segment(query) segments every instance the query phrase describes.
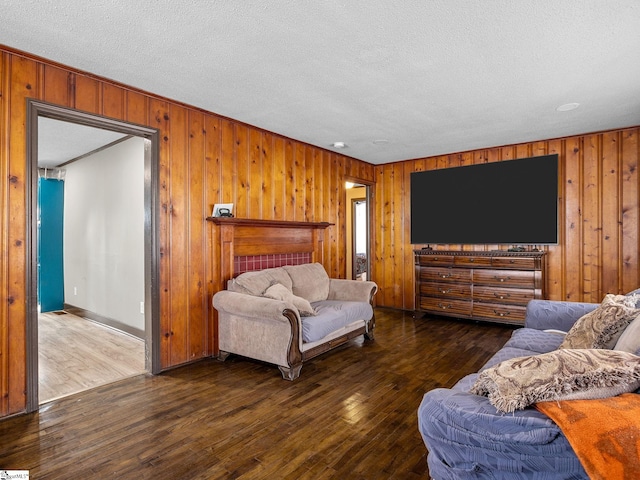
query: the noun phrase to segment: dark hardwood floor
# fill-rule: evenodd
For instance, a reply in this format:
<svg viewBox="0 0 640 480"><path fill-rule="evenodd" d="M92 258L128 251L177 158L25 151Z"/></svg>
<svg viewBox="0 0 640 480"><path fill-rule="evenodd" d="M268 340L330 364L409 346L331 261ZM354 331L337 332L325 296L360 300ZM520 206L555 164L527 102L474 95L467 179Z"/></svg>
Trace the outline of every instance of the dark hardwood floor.
<svg viewBox="0 0 640 480"><path fill-rule="evenodd" d="M0 469L29 470L31 479L250 479L397 479L428 478L426 451L417 428L416 410L426 390L450 386L462 376L476 370L508 339L514 327L436 318L415 319L407 312L376 308L376 340L364 343L361 337L344 346L306 363L297 381L284 381L276 367L234 356L223 363L213 359L175 369L157 376L141 375L42 405L38 413L0 420Z"/></svg>

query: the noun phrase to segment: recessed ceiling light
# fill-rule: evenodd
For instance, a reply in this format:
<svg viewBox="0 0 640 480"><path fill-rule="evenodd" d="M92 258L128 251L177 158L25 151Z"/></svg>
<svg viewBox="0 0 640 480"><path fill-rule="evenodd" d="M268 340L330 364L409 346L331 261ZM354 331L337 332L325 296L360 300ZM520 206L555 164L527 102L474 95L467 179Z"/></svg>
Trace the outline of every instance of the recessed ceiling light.
<svg viewBox="0 0 640 480"><path fill-rule="evenodd" d="M335 142L331 145L335 148L342 149L342 148L346 148L347 146L345 142Z"/></svg>
<svg viewBox="0 0 640 480"><path fill-rule="evenodd" d="M564 112L573 110L579 107L581 105L578 103L569 103L558 106L556 110L560 112Z"/></svg>

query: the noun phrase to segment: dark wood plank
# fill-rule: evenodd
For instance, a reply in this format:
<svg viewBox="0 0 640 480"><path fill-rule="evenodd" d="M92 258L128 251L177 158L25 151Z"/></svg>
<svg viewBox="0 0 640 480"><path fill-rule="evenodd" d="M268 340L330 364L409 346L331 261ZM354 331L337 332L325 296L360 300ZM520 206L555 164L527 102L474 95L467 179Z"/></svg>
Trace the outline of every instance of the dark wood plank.
<svg viewBox="0 0 640 480"><path fill-rule="evenodd" d="M284 478L416 479L427 477L426 450L417 429L416 410L426 390L450 386L463 376L476 370L507 340L513 329L506 326L460 321L432 317L416 319L400 310L377 309L376 341L364 342L361 336L346 345L306 363L299 378L293 382L283 381L276 367L232 355L225 363L210 359L153 376L142 375L43 405L38 413L0 420L0 455L3 469L28 469L32 478L68 478L173 479Z"/></svg>

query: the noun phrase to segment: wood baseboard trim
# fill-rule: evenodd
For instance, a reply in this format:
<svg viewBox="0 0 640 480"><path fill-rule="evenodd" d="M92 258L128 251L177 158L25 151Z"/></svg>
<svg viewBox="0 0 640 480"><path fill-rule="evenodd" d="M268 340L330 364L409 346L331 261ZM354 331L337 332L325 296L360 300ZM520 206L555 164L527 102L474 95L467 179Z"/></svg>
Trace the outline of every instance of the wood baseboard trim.
<svg viewBox="0 0 640 480"><path fill-rule="evenodd" d="M118 321L84 309L65 303L64 306L64 310L77 316L86 318L111 328L117 329L140 339L145 340L145 334L144 330L138 329Z"/></svg>

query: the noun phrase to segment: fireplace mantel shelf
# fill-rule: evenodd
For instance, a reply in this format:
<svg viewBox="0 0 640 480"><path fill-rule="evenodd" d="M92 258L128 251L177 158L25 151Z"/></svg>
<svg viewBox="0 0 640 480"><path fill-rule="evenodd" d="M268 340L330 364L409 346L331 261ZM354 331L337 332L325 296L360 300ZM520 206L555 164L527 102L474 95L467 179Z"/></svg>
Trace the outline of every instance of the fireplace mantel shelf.
<svg viewBox="0 0 640 480"><path fill-rule="evenodd" d="M301 228L326 228L335 224L326 222L316 222L294 221L279 220L259 219L253 219L230 217L207 217L207 220L220 225L236 225L274 227L287 227L292 228L296 227Z"/></svg>

